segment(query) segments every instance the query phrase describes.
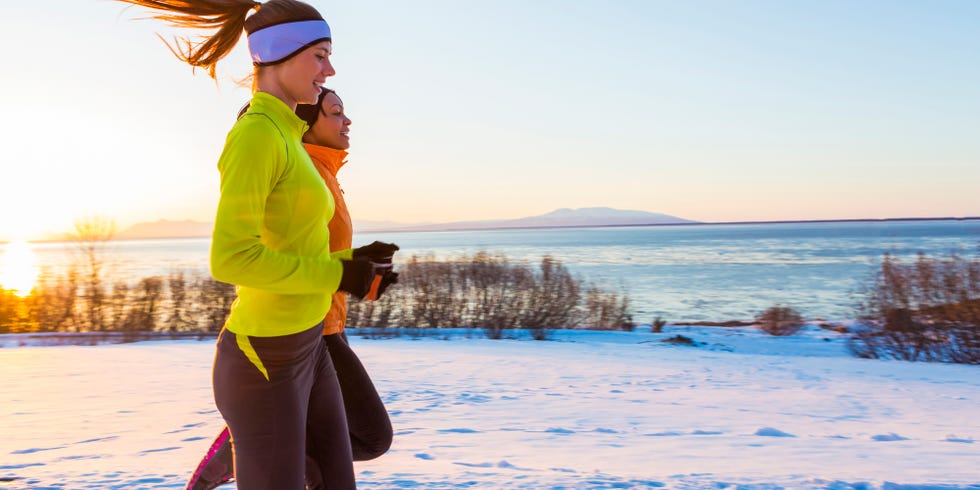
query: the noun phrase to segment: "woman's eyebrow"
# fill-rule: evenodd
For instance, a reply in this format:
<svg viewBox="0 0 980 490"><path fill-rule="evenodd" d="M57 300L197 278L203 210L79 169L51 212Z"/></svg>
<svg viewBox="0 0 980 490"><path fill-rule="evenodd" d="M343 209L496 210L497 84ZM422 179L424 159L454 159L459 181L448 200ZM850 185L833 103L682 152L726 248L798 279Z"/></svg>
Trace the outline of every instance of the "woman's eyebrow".
<svg viewBox="0 0 980 490"><path fill-rule="evenodd" d="M331 107L332 110L336 108L338 108L342 111L343 110L343 106L339 104L332 104Z"/></svg>

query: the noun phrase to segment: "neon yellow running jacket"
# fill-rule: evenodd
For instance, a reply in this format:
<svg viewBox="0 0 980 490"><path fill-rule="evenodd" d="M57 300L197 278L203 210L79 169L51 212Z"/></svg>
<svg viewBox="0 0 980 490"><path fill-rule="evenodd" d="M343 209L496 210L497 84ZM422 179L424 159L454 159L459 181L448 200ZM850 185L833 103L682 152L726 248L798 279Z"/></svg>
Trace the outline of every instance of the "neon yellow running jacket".
<svg viewBox="0 0 980 490"><path fill-rule="evenodd" d="M328 224L335 210L335 202L300 141L308 126L284 103L270 94L257 91L251 101L251 107L229 132L218 166L221 175L219 200L210 253L210 272L216 280L236 285L238 296L224 327L237 334L261 337L289 335L311 328L323 320L331 305L331 296L337 291L342 273L341 259L351 259L352 251L347 249L331 253Z"/></svg>

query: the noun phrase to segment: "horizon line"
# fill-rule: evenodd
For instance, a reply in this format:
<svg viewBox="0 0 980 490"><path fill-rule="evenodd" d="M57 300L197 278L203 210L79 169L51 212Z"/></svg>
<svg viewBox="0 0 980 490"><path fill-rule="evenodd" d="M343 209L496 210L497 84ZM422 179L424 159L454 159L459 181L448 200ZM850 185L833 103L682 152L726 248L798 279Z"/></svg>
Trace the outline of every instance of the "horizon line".
<svg viewBox="0 0 980 490"><path fill-rule="evenodd" d="M465 231L533 230L540 229L608 228L637 227L718 226L745 225L807 224L872 222L904 222L927 221L973 221L980 220L980 216L947 217L909 217L887 218L854 218L832 219L790 220L725 221L711 222L692 221L673 223L648 223L553 225L527 226L460 227L452 228L415 229L399 228L382 228L366 230L357 233L415 233ZM177 236L115 237L109 241L210 238L206 235L185 235ZM72 238L45 238L33 240L23 240L29 243L48 243L71 242ZM0 244L12 243L12 240L0 240ZM426 226L439 227L435 225L405 225L408 226ZM193 220L173 220L177 221L195 221ZM207 222L199 222L195 223L207 224ZM162 219L158 221L172 221Z"/></svg>

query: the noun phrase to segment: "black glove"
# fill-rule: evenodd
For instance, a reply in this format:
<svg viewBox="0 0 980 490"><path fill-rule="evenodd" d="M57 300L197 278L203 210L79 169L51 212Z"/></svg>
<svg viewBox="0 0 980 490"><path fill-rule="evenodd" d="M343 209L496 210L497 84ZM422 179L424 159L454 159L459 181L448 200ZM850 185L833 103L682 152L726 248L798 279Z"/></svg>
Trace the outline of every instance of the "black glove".
<svg viewBox="0 0 980 490"><path fill-rule="evenodd" d="M374 265L370 262L366 260L342 260L343 271L339 287L338 289L345 291L360 299L364 298L370 290L371 284L374 277L375 269Z"/></svg>
<svg viewBox="0 0 980 490"><path fill-rule="evenodd" d="M390 269L388 269L383 275L380 283L378 288L377 297L380 298L385 291L389 286L398 282L398 273Z"/></svg>
<svg viewBox="0 0 980 490"><path fill-rule="evenodd" d="M395 251L400 250L396 244L375 241L368 245L353 249L353 260L368 260L380 264L390 264Z"/></svg>

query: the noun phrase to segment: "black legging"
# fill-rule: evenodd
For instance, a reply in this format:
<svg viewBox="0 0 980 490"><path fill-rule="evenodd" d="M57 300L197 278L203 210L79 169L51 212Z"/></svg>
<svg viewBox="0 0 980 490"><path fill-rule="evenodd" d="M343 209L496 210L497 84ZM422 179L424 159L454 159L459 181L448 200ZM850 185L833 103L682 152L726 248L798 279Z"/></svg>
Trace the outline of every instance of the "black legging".
<svg viewBox="0 0 980 490"><path fill-rule="evenodd" d="M354 460L359 461L371 460L382 455L390 448L393 437L393 431L388 413L365 368L347 343L346 335L344 332L323 337L337 374L343 397Z"/></svg>
<svg viewBox="0 0 980 490"><path fill-rule="evenodd" d="M303 490L307 485L304 448L317 474L325 476L325 483L316 488L355 489L352 449L349 440L343 399L332 359L321 339L322 323L297 334L275 337L254 337L238 335L224 329L219 336L213 374L215 402L231 431L238 488L242 490Z"/></svg>
<svg viewBox="0 0 980 490"><path fill-rule="evenodd" d="M370 378L360 360L348 345L345 332L323 336L323 340L335 368L342 393L347 420L353 457L355 461L371 460L382 455L391 447L393 432L388 413ZM314 459L307 455L307 486L309 490L316 490L330 487L324 485L317 465Z"/></svg>

